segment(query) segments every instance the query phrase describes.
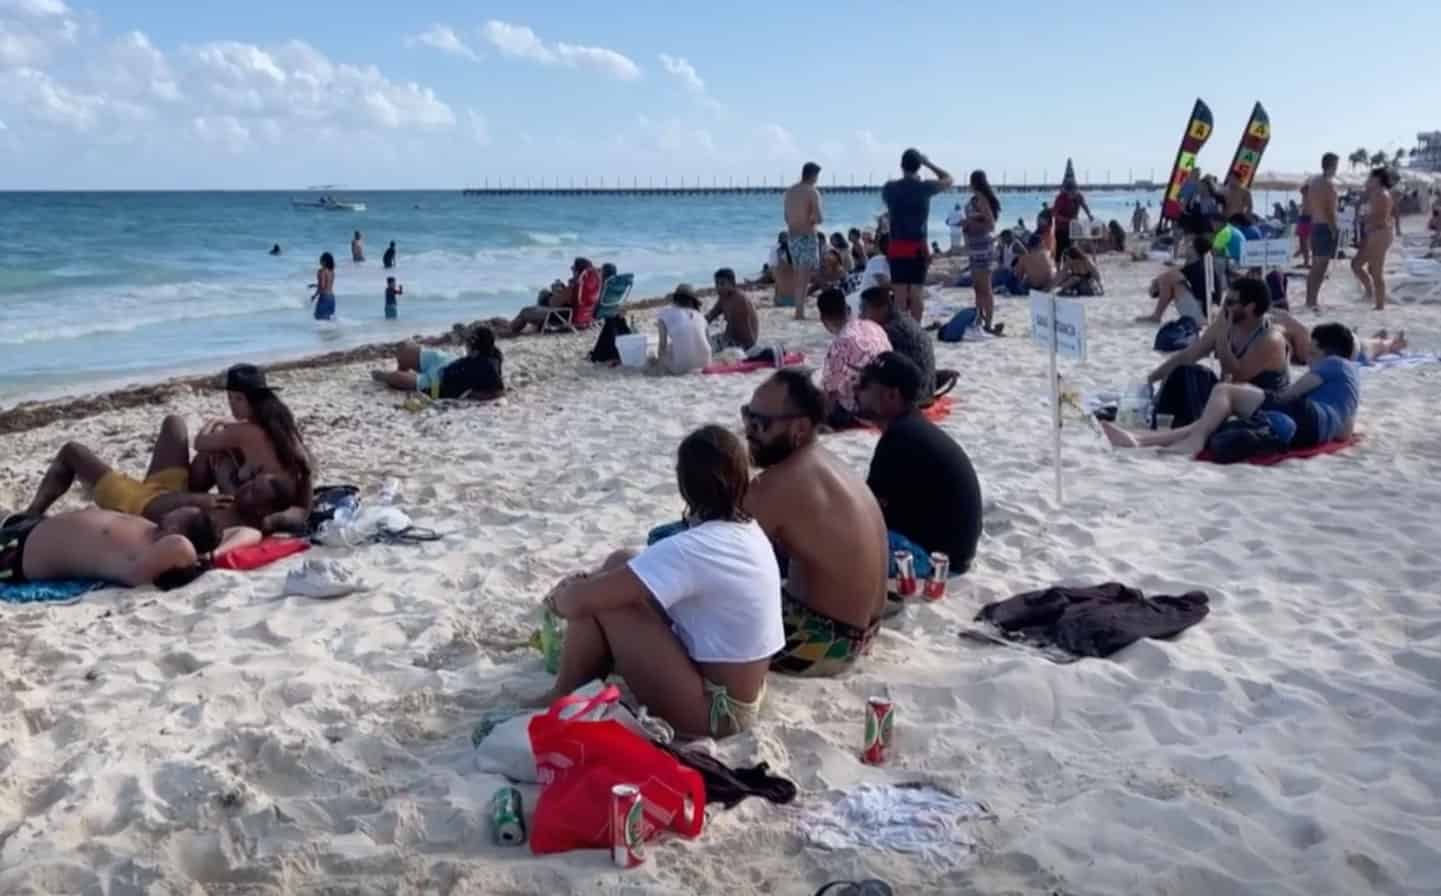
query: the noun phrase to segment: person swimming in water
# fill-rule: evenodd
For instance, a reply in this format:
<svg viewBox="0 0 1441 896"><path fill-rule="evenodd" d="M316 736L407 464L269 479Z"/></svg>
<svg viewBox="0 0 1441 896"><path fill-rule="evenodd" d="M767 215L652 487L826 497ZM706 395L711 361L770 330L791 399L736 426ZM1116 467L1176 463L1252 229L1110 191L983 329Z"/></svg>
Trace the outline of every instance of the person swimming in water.
<svg viewBox="0 0 1441 896"><path fill-rule="evenodd" d="M269 252L269 255L274 256L278 256L283 254L283 251L280 245L278 243L274 244Z"/></svg>
<svg viewBox="0 0 1441 896"><path fill-rule="evenodd" d="M315 304L314 315L315 320L322 321L334 320L336 310L336 303L334 294L335 262L331 253L325 252L320 256L316 282L310 286L315 291L310 300Z"/></svg>

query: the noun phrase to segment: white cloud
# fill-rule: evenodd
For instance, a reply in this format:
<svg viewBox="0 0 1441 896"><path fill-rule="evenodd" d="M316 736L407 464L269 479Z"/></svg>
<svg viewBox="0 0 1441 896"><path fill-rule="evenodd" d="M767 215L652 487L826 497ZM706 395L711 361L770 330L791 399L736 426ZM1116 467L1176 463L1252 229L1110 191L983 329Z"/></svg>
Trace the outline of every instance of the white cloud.
<svg viewBox="0 0 1441 896"><path fill-rule="evenodd" d="M481 57L449 25L435 24L425 31L407 38L405 42L407 47L424 46L475 61Z"/></svg>
<svg viewBox="0 0 1441 896"><path fill-rule="evenodd" d="M343 127L377 126L389 129L410 127L435 128L454 126L455 113L429 89L414 83L393 83L374 66L356 66L334 63L320 51L299 40L268 49L234 42L218 42L185 49L183 55L191 72L185 83L198 85L213 101L214 111L243 118L262 117L293 120L300 125L330 124Z"/></svg>
<svg viewBox="0 0 1441 896"><path fill-rule="evenodd" d="M555 55L529 27L515 25L491 19L482 28L483 37L494 46L504 55L515 58L523 58L547 64L555 62Z"/></svg>
<svg viewBox="0 0 1441 896"><path fill-rule="evenodd" d="M638 65L632 60L620 53L606 48L579 46L558 42L555 49L560 58L572 67L589 68L619 80L634 80L640 77L641 71Z"/></svg>
<svg viewBox="0 0 1441 896"><path fill-rule="evenodd" d="M192 119L191 126L195 135L204 142L218 146L232 152L239 152L246 148L251 140L251 131L234 116L223 115L221 116L197 116Z"/></svg>
<svg viewBox="0 0 1441 896"><path fill-rule="evenodd" d="M103 97L76 91L56 81L46 73L32 68L22 67L0 74L0 96L23 113L43 122L78 131L87 131L95 126L106 103Z"/></svg>
<svg viewBox="0 0 1441 896"><path fill-rule="evenodd" d="M113 42L94 69L97 82L103 85L109 95L126 97L136 101L154 99L169 103L178 102L182 96L174 74L164 54L153 46L145 34L138 31L131 31Z"/></svg>
<svg viewBox="0 0 1441 896"><path fill-rule="evenodd" d="M529 27L490 19L481 29L482 36L505 56L529 60L548 65L557 64L593 70L619 80L633 80L640 77L641 69L632 59L616 51L607 48L578 45L561 42L549 46Z"/></svg>
<svg viewBox="0 0 1441 896"><path fill-rule="evenodd" d="M662 52L659 58L664 69L679 80L690 90L696 93L702 93L706 90L704 82L699 76L695 68L684 58L671 56Z"/></svg>
<svg viewBox="0 0 1441 896"><path fill-rule="evenodd" d="M26 66L39 63L48 55L48 50L44 43L27 31L13 29L4 22L0 20L0 66Z"/></svg>
<svg viewBox="0 0 1441 896"><path fill-rule="evenodd" d="M0 12L13 9L14 17L0 16L0 66L34 66L46 61L57 48L75 43L79 32L79 25L68 16L68 8L51 0L0 0Z"/></svg>
<svg viewBox="0 0 1441 896"><path fill-rule="evenodd" d="M19 14L36 18L69 16L70 11L66 4L58 0L0 0L0 10L13 10Z"/></svg>
<svg viewBox="0 0 1441 896"><path fill-rule="evenodd" d="M761 146L770 159L791 159L799 154L799 149L793 136L788 130L779 124L769 123L760 127L758 134Z"/></svg>

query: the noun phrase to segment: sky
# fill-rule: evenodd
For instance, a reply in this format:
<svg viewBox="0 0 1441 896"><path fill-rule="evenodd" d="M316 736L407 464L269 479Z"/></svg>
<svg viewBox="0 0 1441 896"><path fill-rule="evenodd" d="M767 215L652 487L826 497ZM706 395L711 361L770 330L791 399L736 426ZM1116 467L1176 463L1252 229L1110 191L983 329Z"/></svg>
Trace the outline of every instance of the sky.
<svg viewBox="0 0 1441 896"><path fill-rule="evenodd" d="M200 4L171 1L0 0L0 189L297 189L322 183L361 188L452 188L510 183L755 183L794 179L803 161L820 162L823 183L873 182L893 176L901 150L913 144L958 175L983 167L995 182L1056 181L1069 155L1083 180L1166 179L1192 102L1202 96L1214 112L1217 131L1200 157L1203 170L1226 167L1254 101L1265 103L1274 131L1262 170L1313 171L1322 152L1408 148L1419 130L1441 129L1441 80L1433 40L1441 31L1441 4L1374 0L1361 9L1327 0L1268 0L1212 7L1117 0L1098 5L1038 0L966 10L956 2L786 4L745 0L703 4L633 0L612 3L426 2L377 4L319 0Z"/></svg>

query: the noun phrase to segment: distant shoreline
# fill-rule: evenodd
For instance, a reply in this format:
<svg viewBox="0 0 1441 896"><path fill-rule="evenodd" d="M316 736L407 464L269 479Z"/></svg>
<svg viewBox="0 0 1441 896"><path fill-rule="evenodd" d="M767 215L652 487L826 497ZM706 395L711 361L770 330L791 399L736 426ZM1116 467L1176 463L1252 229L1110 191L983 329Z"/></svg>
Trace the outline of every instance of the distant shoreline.
<svg viewBox="0 0 1441 896"><path fill-rule="evenodd" d="M85 394L71 394L51 398L22 401L8 408L0 408L0 436L38 428L63 420L85 418L105 411L164 403L175 391L210 392L223 390L223 376L221 370L205 374L177 375ZM352 348L285 359L261 365L268 371L274 373L337 366L392 358L399 347L410 342L433 346L458 344L460 328L477 324L488 324L495 328L501 340L538 337L512 337L500 325L509 325L509 319L499 317L453 324L450 330L432 335L417 335L401 340L368 343ZM625 314L659 307L668 300L665 296L629 301L621 308ZM702 298L714 294L713 288L696 290Z"/></svg>

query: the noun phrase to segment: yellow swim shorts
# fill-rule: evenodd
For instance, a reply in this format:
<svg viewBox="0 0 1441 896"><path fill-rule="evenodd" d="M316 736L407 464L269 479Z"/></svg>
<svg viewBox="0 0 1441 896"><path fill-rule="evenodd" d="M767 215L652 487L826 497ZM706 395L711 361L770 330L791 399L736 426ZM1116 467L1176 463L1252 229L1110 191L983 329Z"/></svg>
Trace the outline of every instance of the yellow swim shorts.
<svg viewBox="0 0 1441 896"><path fill-rule="evenodd" d="M94 491L95 503L102 509L139 516L143 516L145 509L152 500L163 494L186 490L190 471L185 467L175 467L161 470L141 481L123 473L113 470L105 475L97 484Z"/></svg>

